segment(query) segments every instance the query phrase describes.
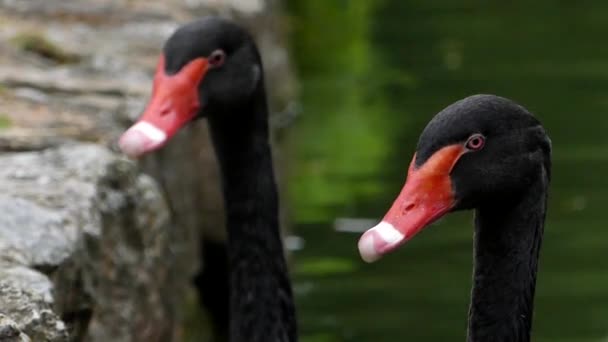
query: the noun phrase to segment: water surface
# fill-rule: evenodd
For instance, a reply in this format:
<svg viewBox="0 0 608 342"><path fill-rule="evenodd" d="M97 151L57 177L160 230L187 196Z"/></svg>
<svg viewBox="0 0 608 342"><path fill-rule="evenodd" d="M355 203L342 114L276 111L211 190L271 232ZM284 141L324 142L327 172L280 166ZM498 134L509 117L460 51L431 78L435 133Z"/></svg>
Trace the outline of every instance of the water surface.
<svg viewBox="0 0 608 342"><path fill-rule="evenodd" d="M464 341L472 264L472 212L451 215L382 261L371 265L361 263L355 246L359 235L333 231L335 217L381 218L402 186L419 133L434 114L456 100L475 93L493 93L517 100L541 119L553 141L553 179L537 290L533 340L552 342L608 341L608 220L604 215L608 192L608 95L608 19L608 3L600 1L572 2L545 1L525 2L440 1L360 1L290 0L289 5L293 35L293 51L302 85L303 112L290 135L290 202L298 234L306 240L305 248L295 254L294 274L303 342L364 341Z"/></svg>

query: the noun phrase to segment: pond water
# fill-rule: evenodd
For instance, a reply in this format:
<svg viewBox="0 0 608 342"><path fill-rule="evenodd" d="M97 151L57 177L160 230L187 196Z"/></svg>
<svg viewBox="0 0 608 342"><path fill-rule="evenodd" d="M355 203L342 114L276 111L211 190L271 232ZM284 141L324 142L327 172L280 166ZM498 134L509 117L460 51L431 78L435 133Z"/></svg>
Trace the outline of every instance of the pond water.
<svg viewBox="0 0 608 342"><path fill-rule="evenodd" d="M465 341L472 261L472 212L454 213L391 255L372 265L362 263L355 247L360 234L335 231L335 218L381 219L401 188L419 133L434 114L456 100L475 93L493 93L517 100L540 118L553 140L553 178L537 289L533 336L535 342L608 342L608 231L605 204L608 200L608 43L608 2L596 1L574 2L561 1L511 2L393 0L369 1L288 0L294 56L302 86L302 113L289 135L289 202L296 233L306 241L303 249L294 253L293 273L303 342L364 341Z"/></svg>

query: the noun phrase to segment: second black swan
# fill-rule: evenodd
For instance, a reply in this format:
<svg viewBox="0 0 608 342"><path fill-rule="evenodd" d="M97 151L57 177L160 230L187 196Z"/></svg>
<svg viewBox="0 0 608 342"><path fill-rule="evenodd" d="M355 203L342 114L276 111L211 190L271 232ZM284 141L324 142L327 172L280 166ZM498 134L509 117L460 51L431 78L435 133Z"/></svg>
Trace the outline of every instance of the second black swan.
<svg viewBox="0 0 608 342"><path fill-rule="evenodd" d="M137 157L162 147L181 128L196 118L207 117L213 142L220 165L227 218L229 283L229 341L234 342L297 342L296 318L291 286L279 228L277 187L273 170L268 121L268 111L261 59L253 39L245 30L226 20L210 17L183 25L167 40L157 66L151 99L140 120L124 133L119 142L122 151L128 155Z"/></svg>

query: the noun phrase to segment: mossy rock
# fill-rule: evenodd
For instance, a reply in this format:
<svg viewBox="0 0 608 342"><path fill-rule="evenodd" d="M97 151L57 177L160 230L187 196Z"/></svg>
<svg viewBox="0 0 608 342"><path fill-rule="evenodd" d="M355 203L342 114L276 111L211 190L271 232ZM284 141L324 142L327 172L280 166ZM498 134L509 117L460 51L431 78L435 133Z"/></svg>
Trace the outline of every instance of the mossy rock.
<svg viewBox="0 0 608 342"><path fill-rule="evenodd" d="M64 50L46 38L43 34L35 32L24 32L15 36L11 41L15 46L21 50L32 53L61 64L67 64L79 62L80 57L74 54Z"/></svg>

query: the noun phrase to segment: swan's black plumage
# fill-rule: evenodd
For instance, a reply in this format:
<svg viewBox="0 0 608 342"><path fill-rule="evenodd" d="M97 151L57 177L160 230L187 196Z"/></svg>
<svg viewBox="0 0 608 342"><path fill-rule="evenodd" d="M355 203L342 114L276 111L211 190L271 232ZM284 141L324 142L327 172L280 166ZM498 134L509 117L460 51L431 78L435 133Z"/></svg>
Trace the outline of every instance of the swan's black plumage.
<svg viewBox="0 0 608 342"><path fill-rule="evenodd" d="M492 204L481 205L476 209L475 226L475 243L473 287L469 317L469 341L530 342L533 313L536 278L546 210L548 174L539 169L538 177L516 196L501 201L496 199Z"/></svg>
<svg viewBox="0 0 608 342"><path fill-rule="evenodd" d="M174 74L192 60L201 57L205 58L212 52L220 48L227 54L224 65L209 71L199 86L199 92L202 108L199 117L208 117L213 142L220 164L227 216L228 242L227 247L230 291L229 318L229 340L233 342L291 342L297 340L295 311L290 282L279 229L277 188L273 170L271 148L269 140L268 113L261 59L253 40L246 31L228 21L216 18L207 18L183 26L170 37L164 48L166 74Z"/></svg>
<svg viewBox="0 0 608 342"><path fill-rule="evenodd" d="M475 241L473 286L469 318L469 341L526 342L530 340L534 296L539 255L543 233L551 166L551 143L539 121L523 107L505 98L489 95L477 95L466 98L451 105L435 116L422 133L417 148L416 164L421 165L441 147L465 141L471 134L480 133L486 137L484 149L462 155L450 174L456 205L452 210L475 209Z"/></svg>
<svg viewBox="0 0 608 342"><path fill-rule="evenodd" d="M262 80L259 85L250 101L243 103L240 109L236 103L208 114L213 141L221 166L227 216L229 265L230 269L231 297L230 305L231 323L230 333L232 341L296 341L295 313L289 279L280 236L278 217L278 197L272 162L268 131L267 109ZM248 111L248 115L239 116L237 123L234 115Z"/></svg>

